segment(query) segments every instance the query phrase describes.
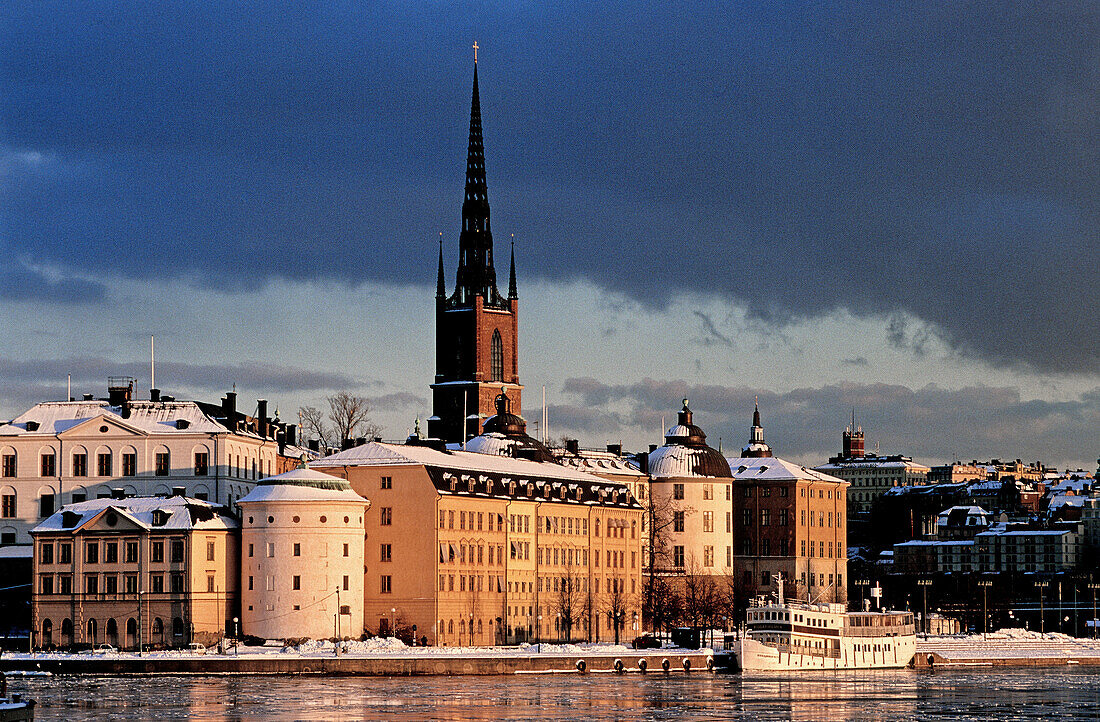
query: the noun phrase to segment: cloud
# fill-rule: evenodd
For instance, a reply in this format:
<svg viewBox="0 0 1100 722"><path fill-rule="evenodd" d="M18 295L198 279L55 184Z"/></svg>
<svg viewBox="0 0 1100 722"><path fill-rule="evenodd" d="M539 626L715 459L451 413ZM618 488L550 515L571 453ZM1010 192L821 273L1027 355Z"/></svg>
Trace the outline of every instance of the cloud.
<svg viewBox="0 0 1100 722"><path fill-rule="evenodd" d="M374 397L367 398L372 409L402 409L417 408L424 409L430 407L430 401L424 397L408 392L397 392Z"/></svg>
<svg viewBox="0 0 1100 722"><path fill-rule="evenodd" d="M964 459L1016 458L1091 469L1096 450L1095 430L1100 424L1100 387L1069 401L1023 400L1017 388L977 386L951 390L934 385L913 389L898 384L844 384L795 389L780 393L755 388L692 384L684 381L645 379L629 384L598 384L589 379L567 380L564 391L577 399L581 409L625 406L629 411L616 417L620 425L614 429L644 443L653 443L653 417L665 416L670 425L682 398L689 398L695 422L703 428L713 445L722 436L727 451L747 440L754 400L758 395L766 437L778 455L814 465L839 452L841 434L853 407L867 435L869 451L878 446L882 453L911 455L920 462L942 462L956 457ZM554 425L597 434L605 421L592 411L595 421L572 412L551 418Z"/></svg>
<svg viewBox="0 0 1100 722"><path fill-rule="evenodd" d="M22 265L17 264L0 270L0 300L8 301L66 305L75 304L90 304L102 301L107 297L106 287L102 283L64 274L51 274Z"/></svg>
<svg viewBox="0 0 1100 722"><path fill-rule="evenodd" d="M345 374L251 361L234 364L197 364L182 362L161 361L157 363L157 383L164 392L182 398L187 394L222 393L236 387L243 393L282 393L354 389L362 386L359 381ZM73 396L78 397L84 393L92 393L97 398L105 396L108 376L128 376L148 378L148 362L121 362L101 357L78 357L54 360L50 359L17 360L0 357L0 396L21 401L25 404L64 398L68 375L72 375ZM136 383L136 393L143 393L148 381Z"/></svg>
<svg viewBox="0 0 1100 722"><path fill-rule="evenodd" d="M697 310L693 310L693 314L700 319L704 333L703 344L706 345L720 344L729 347L733 345L730 338L718 331L711 317L707 314Z"/></svg>
<svg viewBox="0 0 1100 722"><path fill-rule="evenodd" d="M1100 130L1100 7L1093 3L895 7L886 5L813 6L706 3L687 10L670 4L499 6L495 9L333 2L261 8L249 13L221 3L80 5L77 9L27 0L15 3L20 21L0 27L0 115L5 141L3 243L13 257L34 256L70 275L114 273L137 279L190 278L196 284L239 291L288 277L353 285L378 280L430 286L434 281L434 237L443 228L452 278L463 174L470 74L469 37L482 39L481 85L490 196L498 235L518 230L520 281L583 277L655 309L682 293L710 296L748 307L752 318L777 326L846 309L857 317L908 318L960 354L1000 366L1072 374L1100 373L1100 304L1083 280L1100 262ZM925 346L911 331L900 337L915 354ZM72 297L95 298L94 284Z"/></svg>
<svg viewBox="0 0 1100 722"><path fill-rule="evenodd" d="M866 357L860 356L842 359L842 364L848 366L865 367L869 363Z"/></svg>

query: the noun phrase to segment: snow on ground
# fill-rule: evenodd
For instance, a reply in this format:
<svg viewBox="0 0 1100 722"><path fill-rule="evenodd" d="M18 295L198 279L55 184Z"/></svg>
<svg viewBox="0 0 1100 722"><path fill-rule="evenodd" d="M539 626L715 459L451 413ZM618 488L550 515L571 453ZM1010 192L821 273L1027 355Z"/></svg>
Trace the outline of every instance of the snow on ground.
<svg viewBox="0 0 1100 722"><path fill-rule="evenodd" d="M355 657L432 657L436 656L491 657L510 657L531 655L578 656L610 656L636 654L629 646L606 643L588 644L526 644L504 647L409 647L398 639L376 637L369 640L344 642L340 656ZM330 657L335 655L335 644L329 640L310 640L296 646L243 646L229 649L228 655L244 658L271 657ZM24 653L4 653L0 658L0 667L4 659L23 660L80 660L110 658L134 659L138 657L137 652L86 652L76 653L54 652L38 652L33 655ZM164 650L143 653L141 657L147 659L159 659L202 656L187 650ZM211 648L206 654L217 654L216 648ZM642 650L642 653L650 652L661 653L661 650Z"/></svg>
<svg viewBox="0 0 1100 722"><path fill-rule="evenodd" d="M916 647L918 654L935 653L947 659L998 658L1033 658L1100 657L1100 640L1089 638L1076 638L1060 633L1041 633L1036 631L1015 628L998 630L985 635L951 635L918 637Z"/></svg>

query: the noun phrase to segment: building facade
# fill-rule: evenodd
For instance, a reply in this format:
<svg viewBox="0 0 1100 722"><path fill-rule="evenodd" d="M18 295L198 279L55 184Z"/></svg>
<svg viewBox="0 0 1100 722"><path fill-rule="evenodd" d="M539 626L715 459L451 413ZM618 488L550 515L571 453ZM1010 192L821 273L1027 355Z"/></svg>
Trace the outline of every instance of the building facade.
<svg viewBox="0 0 1100 722"><path fill-rule="evenodd" d="M239 608L239 526L226 509L198 499L173 496L165 498L152 497L95 499L68 505L52 514L30 532L34 539L32 614L35 647L91 647L106 643L118 648L137 649L139 644L155 648L214 643L232 631L232 621Z"/></svg>
<svg viewBox="0 0 1100 722"><path fill-rule="evenodd" d="M436 302L436 374L433 389L433 414L428 423L428 435L450 442L462 442L481 433L483 422L493 414L495 397L503 390L509 395L517 414L521 413L521 386L518 373L518 299L513 248L507 297L501 294L497 286L487 187L477 69L475 60L466 174L459 247L459 258L453 294L447 295L441 238L440 244Z"/></svg>
<svg viewBox="0 0 1100 722"><path fill-rule="evenodd" d="M641 531L642 510L625 486L544 461L410 444L400 445L372 442L316 461L310 466L347 480L355 492L371 501L366 524L366 577L363 627L372 633L393 628L412 630L415 637L432 645L462 646L576 639L608 640L636 633L640 627Z"/></svg>
<svg viewBox="0 0 1100 722"><path fill-rule="evenodd" d="M120 494L127 496L184 495L229 506L248 493L258 479L274 474L284 456L296 456L295 429L267 419L266 402L260 400L257 418L236 412L236 393L228 393L220 405L175 400L154 390L151 400L134 400L132 379L112 379L109 398L40 403L0 427L0 544L28 544L30 529L64 505Z"/></svg>
<svg viewBox="0 0 1100 722"><path fill-rule="evenodd" d="M930 468L915 462L910 457L902 455L889 455L883 456L865 451L864 431L857 425L853 416L853 422L844 431L842 453L829 459L828 463L814 467L814 470L848 482L850 488L847 493L847 514L852 515L865 515L871 512L875 501L891 488L921 485L927 484Z"/></svg>

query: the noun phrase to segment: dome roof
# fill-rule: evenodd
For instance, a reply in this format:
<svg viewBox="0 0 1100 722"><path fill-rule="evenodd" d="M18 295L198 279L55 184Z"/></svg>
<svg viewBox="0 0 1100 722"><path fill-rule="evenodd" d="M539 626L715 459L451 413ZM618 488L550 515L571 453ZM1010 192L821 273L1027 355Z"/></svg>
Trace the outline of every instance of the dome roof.
<svg viewBox="0 0 1100 722"><path fill-rule="evenodd" d="M466 441L465 450L492 455L523 457L537 461L557 462L552 452L543 444L526 433L526 423L523 418L511 412L511 402L503 390L496 398L496 414L484 422L482 434Z"/></svg>
<svg viewBox="0 0 1100 722"><path fill-rule="evenodd" d="M706 444L706 434L697 426L692 423L692 413L688 406L688 400L684 398L684 405L678 416L677 424L671 427L665 435L665 445L651 452L648 459L648 472L653 477L708 477L727 478L731 477L731 471L728 463L721 453Z"/></svg>
<svg viewBox="0 0 1100 722"><path fill-rule="evenodd" d="M238 501L239 504L267 501L348 501L369 504L369 502L353 491L349 483L344 479L308 468L298 468L285 473L260 480L249 493Z"/></svg>

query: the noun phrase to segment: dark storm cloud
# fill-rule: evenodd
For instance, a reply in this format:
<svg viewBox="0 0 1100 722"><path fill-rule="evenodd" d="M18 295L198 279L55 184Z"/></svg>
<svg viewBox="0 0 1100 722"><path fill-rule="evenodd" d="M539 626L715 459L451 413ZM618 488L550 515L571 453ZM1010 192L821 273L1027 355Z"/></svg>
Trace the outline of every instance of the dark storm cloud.
<svg viewBox="0 0 1100 722"><path fill-rule="evenodd" d="M780 325L846 308L857 316L914 317L923 330L897 328L891 338L917 353L933 334L961 353L1001 365L1071 373L1100 371L1100 309L1090 282L1100 259L1100 6L1094 3L1021 4L709 4L492 6L326 3L268 6L237 3L58 5L29 0L5 5L0 66L4 164L1 244L56 266L146 278L185 276L197 283L249 289L277 277L432 284L435 233L446 232L451 273L461 200L472 38L484 47L481 80L490 195L498 241L515 231L522 279L583 277L658 307L680 292L710 294L747 305L753 318Z"/></svg>
<svg viewBox="0 0 1100 722"><path fill-rule="evenodd" d="M597 434L601 427L568 410L595 408L610 403L630 408L616 428L640 428L649 433L653 428L653 418L663 416L671 426L683 398L689 399L695 423L702 427L715 447L721 437L727 453L747 443L754 402L758 396L767 440L779 456L801 459L810 463L822 462L840 451L841 434L853 410L866 435L869 452L878 447L883 454L904 453L924 462L963 459L1015 458L1092 469L1097 450L1096 429L1100 427L1100 388L1065 402L1022 401L1018 388L976 386L951 391L934 385L916 389L886 384L849 384L797 389L780 393L741 387L701 385L647 378L632 384L610 385L587 379L568 379L563 390L580 402L550 421L562 432ZM650 443L661 441L655 432Z"/></svg>

